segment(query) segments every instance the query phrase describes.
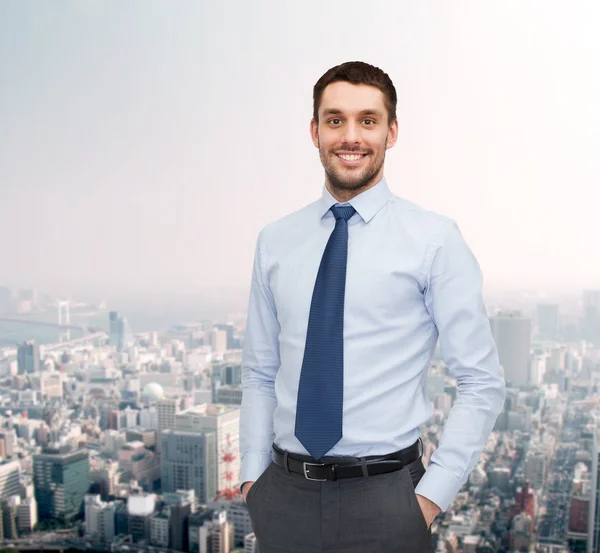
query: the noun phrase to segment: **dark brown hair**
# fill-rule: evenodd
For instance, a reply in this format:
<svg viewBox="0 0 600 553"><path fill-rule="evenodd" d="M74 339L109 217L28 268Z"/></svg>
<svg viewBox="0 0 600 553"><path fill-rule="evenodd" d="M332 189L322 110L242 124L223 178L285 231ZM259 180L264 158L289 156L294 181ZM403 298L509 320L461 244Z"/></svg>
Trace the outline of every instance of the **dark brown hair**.
<svg viewBox="0 0 600 553"><path fill-rule="evenodd" d="M323 93L325 89L329 84L340 81L348 82L352 84L363 84L372 86L377 88L384 94L384 101L388 114L388 122L391 123L396 120L396 114L397 96L395 88L388 74L379 68L361 61L354 61L341 64L331 68L318 80L313 89L313 119L318 122L318 112L321 102Z"/></svg>

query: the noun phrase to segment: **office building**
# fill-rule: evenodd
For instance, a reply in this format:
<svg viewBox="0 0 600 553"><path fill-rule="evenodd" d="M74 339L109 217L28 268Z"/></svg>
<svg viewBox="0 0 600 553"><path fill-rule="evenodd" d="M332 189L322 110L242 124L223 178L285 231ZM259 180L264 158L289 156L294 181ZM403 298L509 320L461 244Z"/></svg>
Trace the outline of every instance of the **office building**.
<svg viewBox="0 0 600 553"><path fill-rule="evenodd" d="M600 428L596 427L594 430L592 447L591 480L588 527L587 553L600 553L600 465L599 461L600 451Z"/></svg>
<svg viewBox="0 0 600 553"><path fill-rule="evenodd" d="M161 459L161 481L163 492L174 492L178 490L193 490L201 503L205 503L213 500L217 494L216 483L217 467L216 454L216 438L214 433L204 433L186 432L175 430L165 430L161 435L160 441Z"/></svg>
<svg viewBox="0 0 600 553"><path fill-rule="evenodd" d="M116 509L116 504L103 502L98 495L87 495L84 497L85 513L85 530L86 536L90 536L105 542L111 542L116 535L115 519Z"/></svg>
<svg viewBox="0 0 600 553"><path fill-rule="evenodd" d="M0 463L0 501L8 500L11 497L20 494L20 483L21 471L19 462L15 461L6 461Z"/></svg>
<svg viewBox="0 0 600 553"><path fill-rule="evenodd" d="M245 502L241 499L228 502L225 506L227 513L227 519L234 525L234 539L236 546L243 546L245 538L248 534L252 533L253 529L249 514Z"/></svg>
<svg viewBox="0 0 600 553"><path fill-rule="evenodd" d="M199 544L201 552L205 551L211 553L229 553L233 547L234 537L234 532L233 525L229 522L225 510L214 513L211 521L206 521L200 528Z"/></svg>
<svg viewBox="0 0 600 553"><path fill-rule="evenodd" d="M134 542L146 541L150 539L151 533L151 523L152 517L155 511L156 503L156 496L153 494L139 494L130 496L127 503L128 521L128 533L131 535Z"/></svg>
<svg viewBox="0 0 600 553"><path fill-rule="evenodd" d="M1 502L0 501L0 506L2 514L2 523L4 538L12 540L18 538L18 513L21 500L19 496L13 496L10 498Z"/></svg>
<svg viewBox="0 0 600 553"><path fill-rule="evenodd" d="M110 345L114 345L118 351L121 351L128 347L134 343L133 336L127 320L125 317L116 311L111 311L109 314L109 341Z"/></svg>
<svg viewBox="0 0 600 553"><path fill-rule="evenodd" d="M41 362L40 346L33 341L28 341L18 346L17 350L18 368L18 374L31 374L40 372Z"/></svg>
<svg viewBox="0 0 600 553"><path fill-rule="evenodd" d="M155 514L151 517L150 536L150 542L154 545L165 549L169 547L169 515L165 512L160 512Z"/></svg>
<svg viewBox="0 0 600 553"><path fill-rule="evenodd" d="M240 411L237 406L202 404L183 411L175 416L175 430L200 433L207 432L214 433L216 437L215 454L218 463L217 470L217 490L221 492L227 490L236 490L239 486L240 461L239 456L239 421Z"/></svg>
<svg viewBox="0 0 600 553"><path fill-rule="evenodd" d="M180 397L174 398L166 398L162 399L156 404L158 416L158 433L161 434L163 430L169 429L173 429L175 425L175 415L181 411L184 407L185 403L184 399Z"/></svg>
<svg viewBox="0 0 600 553"><path fill-rule="evenodd" d="M557 337L560 329L559 308L557 304L545 304L537 304L537 326L538 334L543 337L549 339L553 339Z"/></svg>
<svg viewBox="0 0 600 553"><path fill-rule="evenodd" d="M582 328L584 338L589 341L597 347L600 346L600 290L587 290L583 292L583 313Z"/></svg>
<svg viewBox="0 0 600 553"><path fill-rule="evenodd" d="M29 533L33 531L38 522L38 512L37 503L34 497L26 497L21 499L18 509L18 517L17 515L19 533Z"/></svg>
<svg viewBox="0 0 600 553"><path fill-rule="evenodd" d="M531 384L530 366L531 344L531 319L523 316L519 311L502 311L490 318L491 329L497 346L500 363L504 371L504 377L509 386L526 386Z"/></svg>
<svg viewBox="0 0 600 553"><path fill-rule="evenodd" d="M244 553L259 553L257 540L255 535L253 532L246 535L244 541Z"/></svg>
<svg viewBox="0 0 600 553"><path fill-rule="evenodd" d="M55 519L62 522L69 522L80 517L83 512L84 497L88 491L90 485L89 470L89 456L87 451L71 451L67 448L47 448L42 454L34 455L33 464L35 494L40 519Z"/></svg>

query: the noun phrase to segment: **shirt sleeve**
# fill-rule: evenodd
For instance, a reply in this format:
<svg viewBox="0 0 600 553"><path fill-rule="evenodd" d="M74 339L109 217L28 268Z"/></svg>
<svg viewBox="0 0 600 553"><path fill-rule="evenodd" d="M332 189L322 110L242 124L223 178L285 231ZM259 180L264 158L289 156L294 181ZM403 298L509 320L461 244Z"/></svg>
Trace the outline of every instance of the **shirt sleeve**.
<svg viewBox="0 0 600 553"><path fill-rule="evenodd" d="M276 398L274 388L275 377L280 365L279 344L280 327L278 322L275 303L265 275L265 249L263 237L264 229L259 235L256 246L242 358L242 382L243 392L240 413L240 446L241 464L240 483L257 480L271 462L271 448L274 436L273 427L273 416L276 405Z"/></svg>
<svg viewBox="0 0 600 553"><path fill-rule="evenodd" d="M505 397L505 382L500 365L496 346L482 296L482 274L478 263L455 222L450 219L442 228L439 241L434 250L426 285L425 303L439 333L441 353L451 375L457 379L458 397L450 411L437 448L430 458L430 464L415 491L434 502L442 511L446 510L472 471L503 408Z"/></svg>

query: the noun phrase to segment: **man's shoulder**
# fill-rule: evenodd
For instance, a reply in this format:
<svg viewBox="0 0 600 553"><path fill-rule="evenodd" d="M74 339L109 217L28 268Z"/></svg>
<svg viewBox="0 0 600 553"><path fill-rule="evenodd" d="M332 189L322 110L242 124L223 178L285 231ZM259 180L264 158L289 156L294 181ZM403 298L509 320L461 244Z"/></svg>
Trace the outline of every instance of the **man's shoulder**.
<svg viewBox="0 0 600 553"><path fill-rule="evenodd" d="M416 230L422 231L431 236L436 236L445 229L456 223L451 217L418 204L414 202L396 195L392 195L392 209L398 212L398 220L408 225L415 227Z"/></svg>
<svg viewBox="0 0 600 553"><path fill-rule="evenodd" d="M306 232L307 226L310 222L315 220L315 216L317 212L319 200L315 200L305 206L266 224L262 229L260 234L263 240L268 240L272 238L277 239L290 233L299 233Z"/></svg>

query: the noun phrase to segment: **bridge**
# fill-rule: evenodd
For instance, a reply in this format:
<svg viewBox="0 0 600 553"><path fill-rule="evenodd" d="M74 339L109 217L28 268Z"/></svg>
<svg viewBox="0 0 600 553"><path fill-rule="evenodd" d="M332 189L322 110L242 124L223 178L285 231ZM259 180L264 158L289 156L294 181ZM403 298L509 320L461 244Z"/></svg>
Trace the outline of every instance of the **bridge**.
<svg viewBox="0 0 600 553"><path fill-rule="evenodd" d="M74 346L81 345L97 340L99 341L108 338L108 334L102 330L91 334L87 334L81 337L66 341L52 344L45 344L41 346L44 351L64 350L66 348ZM17 349L13 347L6 348L0 348L0 359L4 358L13 359L17 356Z"/></svg>
<svg viewBox="0 0 600 553"><path fill-rule="evenodd" d="M53 322L43 321L28 319L15 318L7 317L0 317L0 322L6 322L24 324L57 328L62 329L71 329L92 332L98 331L97 327L90 327L82 325L76 325Z"/></svg>

